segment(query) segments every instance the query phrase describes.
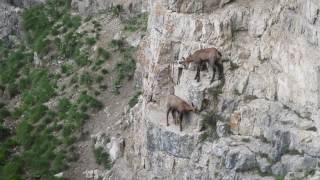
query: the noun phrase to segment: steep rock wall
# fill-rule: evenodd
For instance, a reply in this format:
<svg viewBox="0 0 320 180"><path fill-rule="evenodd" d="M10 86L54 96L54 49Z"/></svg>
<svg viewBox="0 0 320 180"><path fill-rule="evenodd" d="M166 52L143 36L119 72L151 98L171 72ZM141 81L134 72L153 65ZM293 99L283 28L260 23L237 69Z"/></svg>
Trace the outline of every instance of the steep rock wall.
<svg viewBox="0 0 320 180"><path fill-rule="evenodd" d="M319 102L319 66L320 62L319 37L320 24L319 20L320 4L314 0L275 0L267 1L259 0L249 1L245 0L225 1L195 1L191 0L169 1L150 1L149 33L140 46L137 75L141 82L144 93L139 102L130 112L130 135L127 139L125 157L132 166L136 179L272 179L276 176L285 176L288 180L296 177L318 179L318 164L320 156L319 130L320 126ZM166 126L165 121L166 116L162 97L172 92L203 109L202 113L213 110L222 118L217 120L216 129L217 135L213 141L201 141L200 125L202 118L199 113L190 115L183 124L184 130L180 133L177 125ZM176 86L177 76L177 66L175 62L197 50L206 47L216 47L222 52L224 61L224 72L225 82L217 81L210 85L211 72L202 71L200 84L194 80L195 71L191 68L183 71L180 84ZM222 94L214 94L222 86Z"/></svg>

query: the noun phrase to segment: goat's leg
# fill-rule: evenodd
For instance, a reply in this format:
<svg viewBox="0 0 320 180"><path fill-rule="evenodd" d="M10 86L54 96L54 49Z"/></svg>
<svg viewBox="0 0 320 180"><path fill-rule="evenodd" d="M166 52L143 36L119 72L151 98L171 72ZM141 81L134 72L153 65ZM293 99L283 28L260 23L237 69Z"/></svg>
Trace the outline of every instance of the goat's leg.
<svg viewBox="0 0 320 180"><path fill-rule="evenodd" d="M200 82L200 74L201 64L198 64L197 67L197 71L195 79L198 81L196 82Z"/></svg>
<svg viewBox="0 0 320 180"><path fill-rule="evenodd" d="M197 64L196 71L197 71L194 79L196 80L198 75L198 66Z"/></svg>
<svg viewBox="0 0 320 180"><path fill-rule="evenodd" d="M180 84L180 80L182 75L183 70L184 69L179 67L178 70L178 76L177 85Z"/></svg>
<svg viewBox="0 0 320 180"><path fill-rule="evenodd" d="M180 131L182 131L182 123L183 117L183 113L180 113L179 115L180 123L179 121L180 125Z"/></svg>
<svg viewBox="0 0 320 180"><path fill-rule="evenodd" d="M216 66L214 64L212 67L213 73L212 78L210 82L211 83L213 83L215 77L216 71Z"/></svg>
<svg viewBox="0 0 320 180"><path fill-rule="evenodd" d="M219 72L219 78L220 80L223 79L223 64L219 62L216 62L216 66Z"/></svg>
<svg viewBox="0 0 320 180"><path fill-rule="evenodd" d="M176 113L176 111L174 110L172 110L172 116L174 120L174 123L177 124Z"/></svg>
<svg viewBox="0 0 320 180"><path fill-rule="evenodd" d="M172 109L170 108L168 108L167 113L167 126L169 126L169 120L168 119L170 111L172 111Z"/></svg>

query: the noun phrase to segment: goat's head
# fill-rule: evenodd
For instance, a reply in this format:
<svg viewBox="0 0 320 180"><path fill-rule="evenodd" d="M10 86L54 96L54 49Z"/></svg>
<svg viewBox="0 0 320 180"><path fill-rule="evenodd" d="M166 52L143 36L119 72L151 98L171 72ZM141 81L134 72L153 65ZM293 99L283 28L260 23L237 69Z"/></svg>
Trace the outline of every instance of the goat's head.
<svg viewBox="0 0 320 180"><path fill-rule="evenodd" d="M185 68L192 62L192 58L190 56L186 58L182 57L183 61L180 61L179 64L182 64Z"/></svg>
<svg viewBox="0 0 320 180"><path fill-rule="evenodd" d="M193 103L191 103L191 106L189 110L192 112L197 112L197 109Z"/></svg>

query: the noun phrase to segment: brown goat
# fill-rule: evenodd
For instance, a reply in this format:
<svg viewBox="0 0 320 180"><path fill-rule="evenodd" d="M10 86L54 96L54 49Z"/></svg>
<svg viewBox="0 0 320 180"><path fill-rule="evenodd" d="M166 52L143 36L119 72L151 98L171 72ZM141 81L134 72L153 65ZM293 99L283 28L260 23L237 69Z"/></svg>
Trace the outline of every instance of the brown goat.
<svg viewBox="0 0 320 180"><path fill-rule="evenodd" d="M187 102L186 102L182 99L174 95L171 95L167 96L167 100L166 102L167 108L167 126L169 126L169 122L168 119L170 111L171 111L173 118L175 121L176 123L176 119L175 112L178 112L179 118L180 127L180 131L182 131L182 125L183 115L186 113L191 112L189 111L195 112L196 110L194 106L193 107L193 103L191 107Z"/></svg>
<svg viewBox="0 0 320 180"><path fill-rule="evenodd" d="M210 83L212 83L214 81L216 70L219 71L219 79L222 79L223 77L223 66L221 60L222 55L221 54L216 48L208 48L204 49L201 49L196 51L191 55L186 58L186 60L183 56L183 61L179 62L185 66L193 62L193 63L197 64L196 65L197 72L195 78L199 83L200 79L200 71L203 66L208 63L211 67L213 70L213 75Z"/></svg>

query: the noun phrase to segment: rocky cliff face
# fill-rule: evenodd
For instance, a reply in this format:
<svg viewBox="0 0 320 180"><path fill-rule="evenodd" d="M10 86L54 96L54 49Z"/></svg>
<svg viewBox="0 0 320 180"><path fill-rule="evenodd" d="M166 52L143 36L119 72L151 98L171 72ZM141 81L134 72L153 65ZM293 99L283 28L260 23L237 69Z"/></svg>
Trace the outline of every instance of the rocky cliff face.
<svg viewBox="0 0 320 180"><path fill-rule="evenodd" d="M320 127L319 98L320 78L319 63L320 23L319 19L320 5L316 0L273 0L269 1L257 0L252 1L240 0L233 1L185 0L169 1L150 1L150 12L148 29L149 33L141 44L136 77L140 79L144 93L139 102L131 111L130 116L129 136L126 140L125 159L132 165L135 179L263 179L286 178L319 179L318 167L320 155L319 131ZM201 82L194 81L195 71L191 68L182 72L181 83L177 85L177 60L187 56L196 50L208 47L216 47L223 53L225 82L217 81L210 85L211 70L201 72ZM172 92L203 109L201 113L189 115L183 125L184 129L181 133L177 125L165 126L166 114L163 103L162 97ZM203 139L205 131L200 131L203 118L200 114L206 114L213 111L215 123L214 130L210 135L213 140ZM150 103L150 96L154 102Z"/></svg>
<svg viewBox="0 0 320 180"><path fill-rule="evenodd" d="M21 8L25 8L40 2L42 2L45 0L2 0L0 3L0 39L10 38L9 37L9 35L16 34L19 32L19 15L22 13Z"/></svg>

